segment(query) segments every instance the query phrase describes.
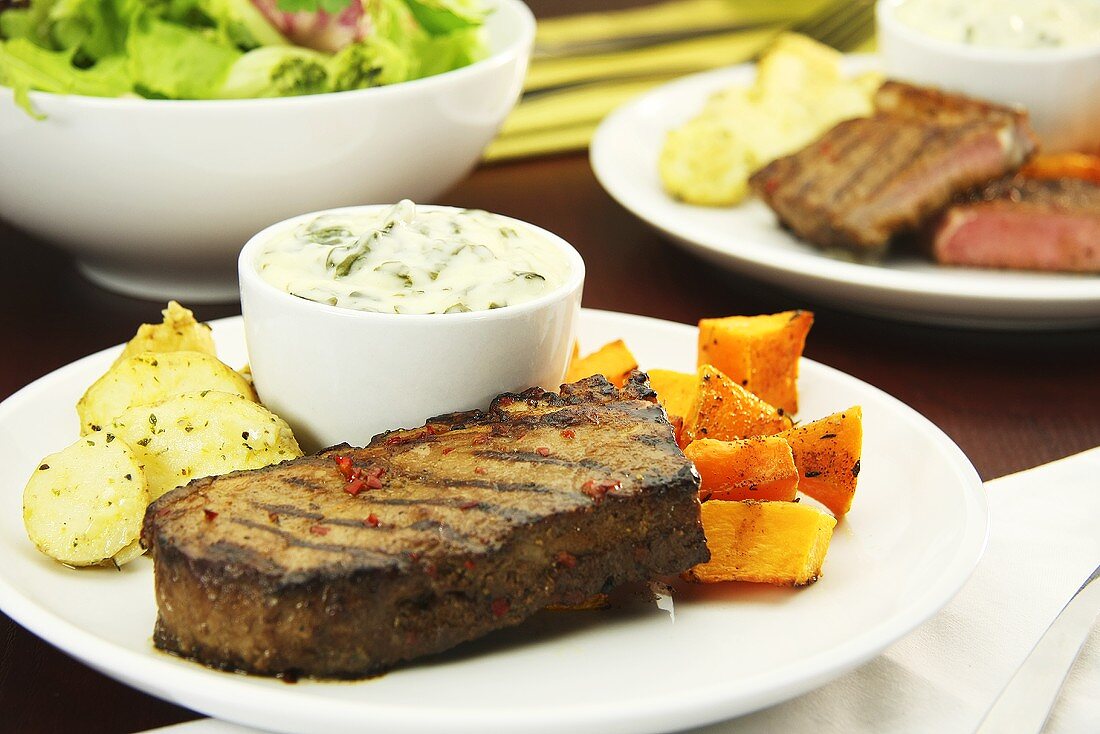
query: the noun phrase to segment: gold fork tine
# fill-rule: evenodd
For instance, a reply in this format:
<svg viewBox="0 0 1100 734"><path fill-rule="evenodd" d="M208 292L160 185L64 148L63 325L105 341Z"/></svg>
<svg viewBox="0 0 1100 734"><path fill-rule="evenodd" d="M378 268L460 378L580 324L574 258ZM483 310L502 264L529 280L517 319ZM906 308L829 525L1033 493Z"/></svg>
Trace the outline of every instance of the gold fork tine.
<svg viewBox="0 0 1100 734"><path fill-rule="evenodd" d="M844 28L838 31L831 37L829 45L841 51L848 51L858 46L874 34L874 13L867 13L860 16Z"/></svg>
<svg viewBox="0 0 1100 734"><path fill-rule="evenodd" d="M836 47L838 41L848 39L851 27L861 25L867 18L873 18L873 6L866 0L842 0L837 3L832 3L821 12L801 23L795 24L792 30L805 34L828 45Z"/></svg>

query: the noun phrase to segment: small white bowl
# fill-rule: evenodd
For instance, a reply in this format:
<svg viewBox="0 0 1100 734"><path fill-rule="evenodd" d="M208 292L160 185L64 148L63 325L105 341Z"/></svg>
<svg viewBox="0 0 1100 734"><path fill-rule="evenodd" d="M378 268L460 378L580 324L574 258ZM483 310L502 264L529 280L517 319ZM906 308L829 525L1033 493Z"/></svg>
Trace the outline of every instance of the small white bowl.
<svg viewBox="0 0 1100 734"><path fill-rule="evenodd" d="M101 286L130 295L195 302L232 301L237 297L235 262L243 242L264 226L300 213L332 207L403 199L429 202L468 173L519 97L534 36L534 17L520 0L492 0L486 27L491 56L472 65L432 77L381 87L291 98L181 101L30 94L33 105L48 117L37 121L15 105L10 88L0 88L0 217L75 254L80 270Z"/></svg>
<svg viewBox="0 0 1100 734"><path fill-rule="evenodd" d="M928 36L899 19L895 11L905 0L878 0L876 8L879 47L887 76L1009 105L1020 105L1026 108L1045 152L1081 151L1100 152L1100 45L1045 49L1010 49L982 47L950 42Z"/></svg>
<svg viewBox="0 0 1100 734"><path fill-rule="evenodd" d="M529 229L565 254L570 271L566 282L552 292L529 302L492 310L428 315L372 313L336 307L292 296L260 277L256 262L263 246L278 234L322 214L349 213L387 209L392 205L340 208L299 216L266 228L247 242L239 256L240 295L251 371L261 400L291 425L302 447L311 450L346 442L359 447L384 430L421 425L427 418L449 412L486 407L493 396L537 385L556 391L568 365L579 311L585 270L580 254L563 239L534 225L504 217L513 227ZM450 207L417 206L420 211L456 210Z"/></svg>

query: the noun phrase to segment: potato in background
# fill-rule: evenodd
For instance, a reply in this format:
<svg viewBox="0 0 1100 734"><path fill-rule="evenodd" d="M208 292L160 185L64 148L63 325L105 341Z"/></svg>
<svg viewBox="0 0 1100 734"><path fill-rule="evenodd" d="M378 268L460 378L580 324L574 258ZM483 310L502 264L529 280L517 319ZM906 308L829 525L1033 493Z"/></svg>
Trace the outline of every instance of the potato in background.
<svg viewBox="0 0 1100 734"><path fill-rule="evenodd" d="M872 72L849 79L840 70L841 53L798 34L784 34L761 58L757 66L757 78L751 86L726 88L710 96L699 115L669 132L658 161L659 175L669 195L696 205L722 206L737 204L748 194L748 177L775 159L801 149L842 120L872 114L872 98L881 81L881 75Z"/></svg>

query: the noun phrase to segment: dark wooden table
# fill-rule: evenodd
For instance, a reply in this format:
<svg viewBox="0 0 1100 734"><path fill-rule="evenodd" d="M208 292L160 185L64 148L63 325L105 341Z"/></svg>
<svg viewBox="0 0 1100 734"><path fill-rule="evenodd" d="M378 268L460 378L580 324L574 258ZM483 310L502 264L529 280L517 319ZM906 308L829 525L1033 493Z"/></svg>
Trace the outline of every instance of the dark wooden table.
<svg viewBox="0 0 1100 734"><path fill-rule="evenodd" d="M691 323L704 316L762 313L798 307L815 309L818 317L807 346L807 356L859 377L907 402L945 430L965 450L984 480L1029 468L1100 444L1100 332L1034 333L988 333L916 326L873 319L836 311L801 297L727 275L669 245L613 202L599 187L584 156L568 156L481 168L444 198L441 203L483 208L524 219L561 234L581 251L588 268L584 305ZM66 254L0 222L0 345L0 397L6 397L28 382L83 355L126 340L140 321L155 320L162 305L109 294L83 280ZM0 614L0 732L133 732L195 718L198 714L154 699L104 677L49 646ZM211 319L240 313L238 305L196 307L199 318ZM557 13L588 4L544 1L531 6ZM608 7L635 3L607 2Z"/></svg>

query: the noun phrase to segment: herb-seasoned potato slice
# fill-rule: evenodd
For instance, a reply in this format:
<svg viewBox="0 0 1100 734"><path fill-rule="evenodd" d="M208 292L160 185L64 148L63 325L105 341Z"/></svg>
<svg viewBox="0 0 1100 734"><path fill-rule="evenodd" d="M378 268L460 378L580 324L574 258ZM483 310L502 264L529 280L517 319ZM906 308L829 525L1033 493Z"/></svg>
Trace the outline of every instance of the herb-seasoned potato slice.
<svg viewBox="0 0 1100 734"><path fill-rule="evenodd" d="M116 363L136 354L153 352L195 351L212 355L216 354L215 346L208 325L195 320L193 313L175 301L170 301L162 312L164 319L161 324L144 324L140 326L135 336L128 342Z"/></svg>
<svg viewBox="0 0 1100 734"><path fill-rule="evenodd" d="M148 352L131 356L117 362L95 383L88 389L77 405L82 434L99 431L128 408L157 403L179 394L212 390L234 394L251 401L257 400L254 390L243 376L209 354L190 351L161 353Z"/></svg>
<svg viewBox="0 0 1100 734"><path fill-rule="evenodd" d="M210 390L176 396L156 404L131 408L117 417L105 431L111 432L131 446L137 460L144 468L151 498L155 499L166 492L193 479L237 470L258 468L300 456L302 453L288 425L261 405L236 395Z"/></svg>
<svg viewBox="0 0 1100 734"><path fill-rule="evenodd" d="M75 566L98 564L114 557L118 563L123 563L138 555L127 552L138 538L149 497L145 478L138 461L124 442L102 434L82 438L65 449L42 460L24 489L23 508L24 524L29 537L39 550L61 562Z"/></svg>

